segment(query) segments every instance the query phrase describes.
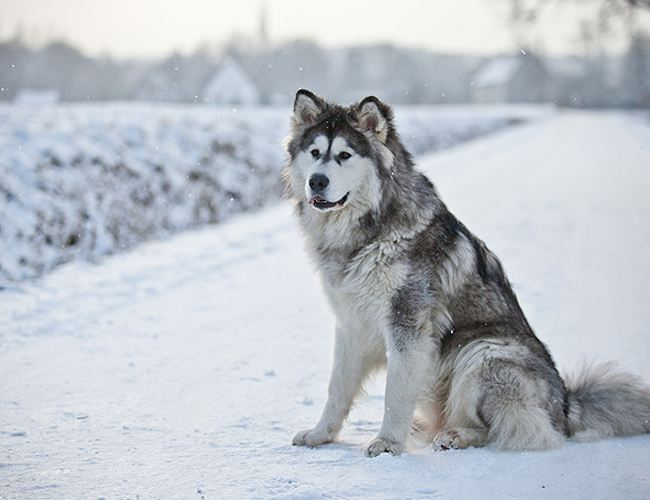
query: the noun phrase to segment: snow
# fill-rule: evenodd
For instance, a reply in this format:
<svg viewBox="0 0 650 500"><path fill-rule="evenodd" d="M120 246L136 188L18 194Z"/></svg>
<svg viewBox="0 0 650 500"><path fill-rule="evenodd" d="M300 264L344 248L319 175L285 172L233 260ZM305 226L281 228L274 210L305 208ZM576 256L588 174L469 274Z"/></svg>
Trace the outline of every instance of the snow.
<svg viewBox="0 0 650 500"><path fill-rule="evenodd" d="M109 103L100 105L82 104L40 107L0 105L0 287L3 280L20 280L38 276L65 262L78 259L93 260L130 248L143 241L206 224L221 222L240 212L256 209L280 198L282 191L279 172L285 160L280 143L288 131L289 107L245 109L182 105L158 105L135 103ZM444 148L517 122L547 116L550 111L544 108L506 107L465 108L423 107L398 109L397 114L405 139L415 154Z"/></svg>
<svg viewBox="0 0 650 500"><path fill-rule="evenodd" d="M15 285L0 293L0 498L419 498L506 499L511 498L644 499L650 496L650 436L610 439L588 444L569 443L559 450L530 453L499 452L490 449L438 452L414 442L402 457L363 458L361 446L375 435L381 422L383 397L381 376L368 386L368 394L352 412L339 442L315 450L289 446L295 431L314 425L325 398L333 344L334 322L287 205L281 204L219 224L148 243L95 264L78 261L68 264L39 280ZM574 368L583 358L612 360L650 380L648 329L650 214L650 125L639 117L616 113L569 112L517 127L420 159L420 166L433 178L450 208L500 256L535 330L551 349L561 369Z"/></svg>
<svg viewBox="0 0 650 500"><path fill-rule="evenodd" d="M60 101L60 94L57 90L49 89L23 89L18 91L14 99L15 103L23 105L39 106L55 104Z"/></svg>

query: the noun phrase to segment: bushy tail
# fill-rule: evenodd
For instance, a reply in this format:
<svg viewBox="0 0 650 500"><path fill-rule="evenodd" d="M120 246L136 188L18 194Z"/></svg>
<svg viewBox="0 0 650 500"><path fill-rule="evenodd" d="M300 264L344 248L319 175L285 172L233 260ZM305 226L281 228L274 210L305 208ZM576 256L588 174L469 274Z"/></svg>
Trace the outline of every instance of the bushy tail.
<svg viewBox="0 0 650 500"><path fill-rule="evenodd" d="M575 376L565 378L568 394L569 407L568 416L570 433L575 439L583 441L593 440L610 436L621 436L646 433L650 433L650 387L642 382L639 377L617 370L613 362L598 365L584 365Z"/></svg>

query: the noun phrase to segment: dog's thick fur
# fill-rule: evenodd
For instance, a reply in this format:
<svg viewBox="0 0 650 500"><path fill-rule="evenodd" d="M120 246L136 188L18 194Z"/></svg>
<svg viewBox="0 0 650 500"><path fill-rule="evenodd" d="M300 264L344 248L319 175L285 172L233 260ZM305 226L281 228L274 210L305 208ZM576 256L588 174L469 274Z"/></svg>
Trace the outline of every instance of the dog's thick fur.
<svg viewBox="0 0 650 500"><path fill-rule="evenodd" d="M504 450L539 450L560 446L567 436L585 439L650 432L650 389L633 376L621 373L608 366L589 367L565 384L544 344L536 337L528 323L497 257L447 210L430 181L416 169L396 132L391 108L373 96L347 108L332 104L302 88L296 95L291 132L287 144L289 159L284 175L288 196L295 201L295 210L337 321L334 362L327 403L315 428L297 433L292 443L313 446L334 441L368 373L386 366L385 412L380 431L365 449L370 457L385 452L400 454L413 427L429 438L438 450L492 444Z"/></svg>

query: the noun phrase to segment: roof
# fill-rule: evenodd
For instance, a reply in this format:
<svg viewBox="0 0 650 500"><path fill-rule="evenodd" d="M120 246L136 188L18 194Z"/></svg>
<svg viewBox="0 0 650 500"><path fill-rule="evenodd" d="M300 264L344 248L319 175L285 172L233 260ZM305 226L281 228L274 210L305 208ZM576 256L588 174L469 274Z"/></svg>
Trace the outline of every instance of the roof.
<svg viewBox="0 0 650 500"><path fill-rule="evenodd" d="M491 60L484 64L477 72L474 77L474 81L475 87L483 87L503 85L509 82L514 76L521 66L521 60L519 56L510 56L508 57L499 57Z"/></svg>
<svg viewBox="0 0 650 500"><path fill-rule="evenodd" d="M577 57L569 57L567 58L558 58L547 60L547 66L552 73L569 78L577 78L585 76L587 72L584 61Z"/></svg>
<svg viewBox="0 0 650 500"><path fill-rule="evenodd" d="M225 104L245 104L249 105L258 103L260 99L260 94L259 90L253 81L243 69L234 59L227 57L223 61L213 76L209 79L202 92L205 101L214 103Z"/></svg>

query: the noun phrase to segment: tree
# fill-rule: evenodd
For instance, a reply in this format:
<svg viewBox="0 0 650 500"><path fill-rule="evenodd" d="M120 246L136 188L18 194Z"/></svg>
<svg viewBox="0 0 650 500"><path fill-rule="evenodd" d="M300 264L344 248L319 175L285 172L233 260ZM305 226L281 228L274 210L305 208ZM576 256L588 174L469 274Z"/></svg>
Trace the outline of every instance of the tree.
<svg viewBox="0 0 650 500"><path fill-rule="evenodd" d="M624 87L626 104L637 107L650 107L650 37L641 33L637 32L632 38L629 48L626 54L624 64L625 77Z"/></svg>
<svg viewBox="0 0 650 500"><path fill-rule="evenodd" d="M576 5L593 12L592 24L598 31L601 36L610 31L616 23L622 22L627 27L632 26L638 13L642 11L650 11L650 0L573 0L569 2L561 0L509 0L509 20L514 29L520 31L536 23L542 15L543 11L553 5Z"/></svg>

